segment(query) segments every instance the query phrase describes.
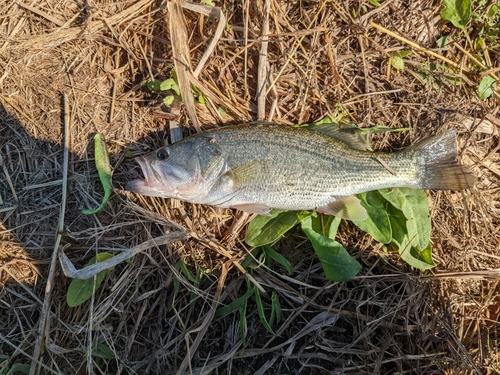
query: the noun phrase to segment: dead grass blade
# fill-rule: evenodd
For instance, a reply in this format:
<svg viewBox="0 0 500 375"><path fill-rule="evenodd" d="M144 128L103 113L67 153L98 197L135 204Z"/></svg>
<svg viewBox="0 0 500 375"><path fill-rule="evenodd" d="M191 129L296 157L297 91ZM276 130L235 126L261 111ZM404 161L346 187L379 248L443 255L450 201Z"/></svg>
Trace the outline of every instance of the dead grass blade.
<svg viewBox="0 0 500 375"><path fill-rule="evenodd" d="M169 14L169 25L171 40L173 58L179 87L184 104L190 120L198 133L201 129L196 112L189 74L192 67L189 46L189 41L186 22L182 9L182 0L172 0L167 3L167 7Z"/></svg>
<svg viewBox="0 0 500 375"><path fill-rule="evenodd" d="M261 42L259 57L257 80L257 120L264 120L266 116L266 99L268 75L267 72L267 59L269 39L265 35L269 34L269 17L271 0L265 0L263 10L262 35L264 36Z"/></svg>
<svg viewBox="0 0 500 375"><path fill-rule="evenodd" d="M210 42L203 54L193 74L197 78L198 78L206 63L212 54L226 26L226 18L221 8L208 5L204 4L199 4L188 2L183 2L182 5L183 8L202 14L208 17L213 18L218 20L218 24L213 37Z"/></svg>
<svg viewBox="0 0 500 375"><path fill-rule="evenodd" d="M155 246L166 245L182 239L186 238L188 234L187 232L177 231L144 242L130 249L124 250L112 258L89 266L79 270L77 270L66 255L61 251L59 254L59 259L65 276L78 279L88 279L94 276L100 272L115 266L129 259L135 255Z"/></svg>

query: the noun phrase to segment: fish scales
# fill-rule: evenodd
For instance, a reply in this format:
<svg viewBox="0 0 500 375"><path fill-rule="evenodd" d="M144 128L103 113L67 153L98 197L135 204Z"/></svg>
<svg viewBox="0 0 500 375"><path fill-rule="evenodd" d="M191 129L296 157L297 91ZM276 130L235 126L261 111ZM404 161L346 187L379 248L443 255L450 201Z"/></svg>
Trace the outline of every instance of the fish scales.
<svg viewBox="0 0 500 375"><path fill-rule="evenodd" d="M147 195L178 198L189 202L236 208L250 212L266 214L273 208L296 210L315 209L323 213L334 214L345 218L360 220L366 217L366 211L353 194L390 187L408 187L422 189L448 189L459 190L473 186L475 178L471 171L457 162L456 147L456 133L451 130L442 135L429 138L416 145L395 153L374 152L361 150L344 135L333 131L327 134L305 128L300 128L271 124L233 126L215 129L192 136L138 160L145 175L145 180L130 181L126 186L128 190Z"/></svg>
<svg viewBox="0 0 500 375"><path fill-rule="evenodd" d="M397 175L395 176L374 157L373 153L354 150L342 142L318 132L308 130L285 127L271 127L250 125L204 133L213 136L224 152L230 169L242 164L261 159L267 161L266 168L255 168L261 175L255 175L251 182L247 184L245 192L250 195L254 189L256 194L266 194L265 199L282 208L294 209L320 202L326 204L335 196L339 197L389 186L405 186L411 183L408 177L415 173L415 158L408 155L403 158L394 153L377 153L376 156L383 160Z"/></svg>

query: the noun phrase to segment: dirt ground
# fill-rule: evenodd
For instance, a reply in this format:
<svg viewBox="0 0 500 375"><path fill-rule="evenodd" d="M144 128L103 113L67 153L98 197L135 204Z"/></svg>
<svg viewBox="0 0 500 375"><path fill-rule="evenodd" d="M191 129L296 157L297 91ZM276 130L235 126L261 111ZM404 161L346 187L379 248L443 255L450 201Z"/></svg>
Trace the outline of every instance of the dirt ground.
<svg viewBox="0 0 500 375"><path fill-rule="evenodd" d="M468 34L441 19L442 1L404 0L364 1L213 0L225 18L220 37L211 49L220 13L205 15L156 0L110 1L0 0L0 374L396 374L500 374L500 172L498 95L482 100L476 95L482 72L500 73L499 43L489 38L481 50L472 47L484 25L476 17L469 23ZM416 271L351 224L343 221L337 238L362 265L361 273L352 282L334 283L325 279L314 251L298 231L286 237L275 247L293 263L292 276L276 265L247 268L247 277L236 267L250 251L243 241L249 216L236 211L139 196L125 191L122 186L142 173L131 155L145 154L171 140L171 120L184 124L184 136L212 126L260 119L287 124L312 123L328 115L367 127L377 125L412 128L407 132L375 137L375 149L393 151L451 127L458 129L460 157L479 178L474 190L463 192L430 192L434 270ZM65 298L71 280L64 275L54 252L63 251L79 269L98 253L127 249L180 228L187 230L189 236L170 245L151 247L111 270L92 298L78 307L69 307ZM163 96L141 86L147 80L169 78L177 60L179 80L186 74L207 101L173 105L171 112L161 105ZM83 216L80 209L97 207L103 195L93 157L93 134L104 133L112 156L114 193L104 210L97 215ZM255 299L228 315L213 315L214 309L231 303L247 293L249 276L262 288L265 314L273 296L280 302L282 319L272 324L273 334L264 328ZM390 66L391 55L408 50L402 71ZM450 47L438 48L437 41L446 34L454 38ZM482 12L493 6L486 1L473 2L473 11ZM65 127L64 94L70 114ZM209 59L196 70L205 51ZM258 85L259 74L267 85L263 90ZM186 17L173 17L173 8Z"/></svg>

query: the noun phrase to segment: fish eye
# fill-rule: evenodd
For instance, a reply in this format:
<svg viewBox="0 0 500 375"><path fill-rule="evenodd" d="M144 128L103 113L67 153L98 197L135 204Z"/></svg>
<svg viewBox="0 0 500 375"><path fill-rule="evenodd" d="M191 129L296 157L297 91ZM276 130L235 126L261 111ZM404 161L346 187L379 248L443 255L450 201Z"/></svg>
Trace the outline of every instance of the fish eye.
<svg viewBox="0 0 500 375"><path fill-rule="evenodd" d="M158 151L156 155L159 160L163 160L167 158L168 158L169 154L167 150L166 149L162 149Z"/></svg>

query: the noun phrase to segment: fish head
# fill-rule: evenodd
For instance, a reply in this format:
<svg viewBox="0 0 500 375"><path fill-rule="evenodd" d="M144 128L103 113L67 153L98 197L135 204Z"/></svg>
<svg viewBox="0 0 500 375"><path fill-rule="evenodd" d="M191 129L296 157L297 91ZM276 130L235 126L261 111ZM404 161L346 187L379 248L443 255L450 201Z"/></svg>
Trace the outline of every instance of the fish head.
<svg viewBox="0 0 500 375"><path fill-rule="evenodd" d="M225 171L226 164L222 152L212 137L193 137L169 146L165 146L150 154L136 159L141 167L145 180L137 180L127 183L125 189L143 195L179 199L194 202L208 192L212 186Z"/></svg>

